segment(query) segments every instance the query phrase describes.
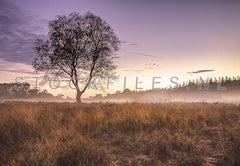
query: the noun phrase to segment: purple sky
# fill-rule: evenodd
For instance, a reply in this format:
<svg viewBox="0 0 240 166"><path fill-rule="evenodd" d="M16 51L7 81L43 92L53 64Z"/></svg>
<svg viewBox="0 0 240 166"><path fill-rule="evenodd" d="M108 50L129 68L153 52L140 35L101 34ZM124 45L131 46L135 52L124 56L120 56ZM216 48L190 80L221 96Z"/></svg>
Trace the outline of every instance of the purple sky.
<svg viewBox="0 0 240 166"><path fill-rule="evenodd" d="M145 76L150 74L154 75L178 75L184 79L191 78L185 74L192 71L214 69L213 76L228 75L239 75L240 71L240 1L236 0L167 0L163 1L151 0L147 1L139 0L124 0L120 1L112 0L88 0L84 1L78 0L43 0L39 1L33 0L0 0L0 72L1 82L14 78L17 72L28 74L31 69L31 63L34 55L31 49L33 42L36 38L44 38L47 34L47 22L55 18L56 15L61 15L68 14L73 11L83 13L90 11L100 16L108 22L113 28L121 40L124 41L118 54L121 58L116 61L119 67L117 72L121 75L138 75Z"/></svg>

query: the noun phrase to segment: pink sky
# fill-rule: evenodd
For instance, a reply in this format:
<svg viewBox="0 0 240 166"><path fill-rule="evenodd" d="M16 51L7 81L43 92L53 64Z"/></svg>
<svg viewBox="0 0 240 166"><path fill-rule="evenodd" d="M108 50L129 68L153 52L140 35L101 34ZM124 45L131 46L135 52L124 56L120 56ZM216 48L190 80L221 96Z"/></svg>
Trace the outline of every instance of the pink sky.
<svg viewBox="0 0 240 166"><path fill-rule="evenodd" d="M194 1L190 0L176 1L156 1L152 0L148 1L114 1L106 0L102 1L98 0L87 1L71 0L34 1L30 0L0 0L0 14L1 18L0 27L1 31L0 44L0 82L14 82L15 76L21 76L28 79L35 74L28 74L32 72L31 63L34 55L31 49L33 41L38 37L43 38L47 36L47 22L52 19L57 15L68 14L73 11L82 13L89 11L99 15L109 23L123 42L120 51L117 53L120 58L116 60L118 67L117 71L120 76L120 81L110 88L109 92L114 92L117 90L122 90L122 80L125 75L133 80L138 76L142 79L143 85L147 90L151 85L150 83L153 76L159 76L163 78L161 86L169 86L168 78L172 76L178 76L180 82L195 78L201 76L211 76L215 77L228 75L229 76L236 76L240 74L240 49L239 45L240 41L240 1L234 0L216 0L206 1L198 0ZM192 75L185 74L189 71L213 69L216 71L207 73ZM53 92L54 94L63 93L73 97L75 92L70 90ZM100 92L89 91L84 95L88 96Z"/></svg>

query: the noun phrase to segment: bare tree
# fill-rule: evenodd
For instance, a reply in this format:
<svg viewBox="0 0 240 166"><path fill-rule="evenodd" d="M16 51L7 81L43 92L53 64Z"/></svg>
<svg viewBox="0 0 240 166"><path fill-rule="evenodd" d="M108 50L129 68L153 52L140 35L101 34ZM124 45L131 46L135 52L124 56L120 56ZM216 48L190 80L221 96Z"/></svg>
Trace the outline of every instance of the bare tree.
<svg viewBox="0 0 240 166"><path fill-rule="evenodd" d="M34 49L36 56L33 62L33 66L36 71L41 71L48 75L60 76L65 78L69 77L77 92L76 98L76 102L81 102L81 97L93 79L98 78L105 78L113 74L117 66L113 64L113 59L115 58L113 53L118 50L120 41L110 26L101 18L89 12L83 15L74 12L67 16L59 16L54 20L49 22L49 28L48 39L45 41L41 39L37 39L35 43ZM80 89L79 85L82 85Z"/></svg>

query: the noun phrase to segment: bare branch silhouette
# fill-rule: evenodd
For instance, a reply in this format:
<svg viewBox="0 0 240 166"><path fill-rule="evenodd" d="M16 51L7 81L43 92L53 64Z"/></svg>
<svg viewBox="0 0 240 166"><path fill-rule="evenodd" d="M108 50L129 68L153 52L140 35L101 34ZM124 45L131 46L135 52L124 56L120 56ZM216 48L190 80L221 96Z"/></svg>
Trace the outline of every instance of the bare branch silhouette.
<svg viewBox="0 0 240 166"><path fill-rule="evenodd" d="M86 90L89 84L94 77L104 78L110 75L113 75L117 65L114 65L113 60L117 56L114 56L114 52L118 50L120 41L110 26L102 19L100 17L88 12L84 16L77 13L72 13L68 16L59 16L54 20L49 22L49 27L48 40L44 41L41 39L37 39L33 48L36 54L36 58L33 62L33 66L36 71L43 71L47 74L58 76L71 78L71 80L77 91L76 101L81 103L81 96ZM79 86L80 82L84 86L81 90ZM85 83L82 83L84 79Z"/></svg>

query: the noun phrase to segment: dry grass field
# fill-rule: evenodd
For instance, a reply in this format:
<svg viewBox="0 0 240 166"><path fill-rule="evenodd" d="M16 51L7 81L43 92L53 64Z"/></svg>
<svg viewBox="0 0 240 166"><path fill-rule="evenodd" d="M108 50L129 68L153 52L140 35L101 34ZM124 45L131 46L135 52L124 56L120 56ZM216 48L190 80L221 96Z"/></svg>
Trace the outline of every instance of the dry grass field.
<svg viewBox="0 0 240 166"><path fill-rule="evenodd" d="M8 102L0 104L0 165L12 165L16 166L21 165L57 165L61 166L76 165L185 165L240 165L240 106L227 104L217 104L195 103L188 104L180 103L156 104L142 104L136 103L114 104L109 103L103 104L99 103L87 104L53 103Z"/></svg>

